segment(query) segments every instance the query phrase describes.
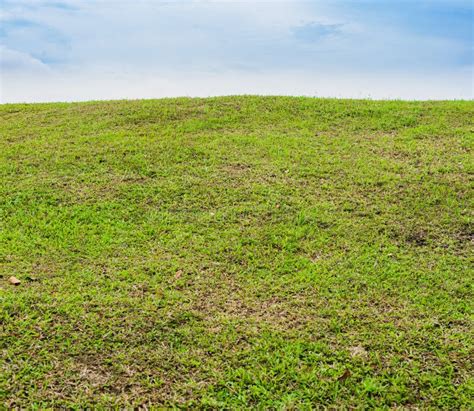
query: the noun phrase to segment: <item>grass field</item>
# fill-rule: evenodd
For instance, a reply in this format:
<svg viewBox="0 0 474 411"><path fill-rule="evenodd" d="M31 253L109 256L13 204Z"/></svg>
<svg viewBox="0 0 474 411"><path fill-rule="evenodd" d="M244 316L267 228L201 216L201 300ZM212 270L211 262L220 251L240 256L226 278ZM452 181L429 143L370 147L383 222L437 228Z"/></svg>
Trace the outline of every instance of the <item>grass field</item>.
<svg viewBox="0 0 474 411"><path fill-rule="evenodd" d="M1 401L5 407L63 407L160 405L169 407L289 409L395 407L473 409L473 186L474 102L385 102L280 97L227 97L206 99L181 99L0 106L0 185ZM7 279L15 275L22 283L15 287Z"/></svg>

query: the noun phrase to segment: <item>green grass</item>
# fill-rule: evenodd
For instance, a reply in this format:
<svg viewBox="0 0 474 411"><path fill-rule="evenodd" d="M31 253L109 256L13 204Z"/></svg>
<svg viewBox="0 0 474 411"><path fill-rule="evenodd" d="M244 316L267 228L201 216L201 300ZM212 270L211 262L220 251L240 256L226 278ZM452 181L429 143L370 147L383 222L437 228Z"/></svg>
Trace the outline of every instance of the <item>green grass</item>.
<svg viewBox="0 0 474 411"><path fill-rule="evenodd" d="M385 102L279 97L229 97L206 99L184 99L0 106L0 232L1 358L0 399L5 407L62 407L163 405L169 407L289 409L395 407L473 409L473 183L474 102ZM17 288L7 282L12 274L23 282Z"/></svg>

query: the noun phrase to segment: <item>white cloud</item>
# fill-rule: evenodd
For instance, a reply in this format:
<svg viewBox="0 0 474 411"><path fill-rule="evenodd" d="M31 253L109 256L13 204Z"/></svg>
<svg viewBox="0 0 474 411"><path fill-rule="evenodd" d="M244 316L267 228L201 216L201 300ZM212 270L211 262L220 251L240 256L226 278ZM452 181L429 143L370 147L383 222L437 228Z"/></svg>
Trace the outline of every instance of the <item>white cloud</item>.
<svg viewBox="0 0 474 411"><path fill-rule="evenodd" d="M341 7L351 1L275 1L271 2L114 0L4 0L0 22L26 22L19 32L3 24L9 31L0 37L6 57L0 75L3 84L2 101L45 101L153 97L184 95L197 96L246 93L259 94L287 94L383 98L472 98L472 66L461 68L454 64L465 52L465 45L455 40L406 31L395 24L387 25L385 21L367 18L362 11Z"/></svg>
<svg viewBox="0 0 474 411"><path fill-rule="evenodd" d="M4 46L0 45L0 70L1 72L13 70L22 72L33 73L37 72L42 73L50 71L49 67L40 60L34 57L27 53L15 50L10 49Z"/></svg>
<svg viewBox="0 0 474 411"><path fill-rule="evenodd" d="M472 71L464 69L450 72L434 73L426 75L393 73L389 76L370 73L364 75L356 74L349 75L338 72L321 72L309 73L305 71L290 70L265 72L229 71L215 73L191 71L184 73L138 71L114 73L106 71L77 71L41 76L5 76L6 84L3 91L2 102L68 101L119 99L154 98L180 96L197 96L202 97L220 95L249 94L288 95L301 95L325 97L413 99L444 99L448 98L467 99L473 98L472 81Z"/></svg>

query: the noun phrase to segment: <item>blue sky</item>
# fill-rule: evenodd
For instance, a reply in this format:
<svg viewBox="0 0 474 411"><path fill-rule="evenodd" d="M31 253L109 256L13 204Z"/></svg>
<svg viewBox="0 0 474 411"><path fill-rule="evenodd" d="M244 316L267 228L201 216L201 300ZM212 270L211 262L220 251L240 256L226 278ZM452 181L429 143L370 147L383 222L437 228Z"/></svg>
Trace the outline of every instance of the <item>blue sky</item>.
<svg viewBox="0 0 474 411"><path fill-rule="evenodd" d="M338 0L251 2L184 0L166 1L146 0L0 0L0 97L2 102L33 101L60 101L125 98L149 98L180 95L197 96L232 94L284 94L317 96L423 99L473 98L473 3L469 0L362 0L358 1Z"/></svg>

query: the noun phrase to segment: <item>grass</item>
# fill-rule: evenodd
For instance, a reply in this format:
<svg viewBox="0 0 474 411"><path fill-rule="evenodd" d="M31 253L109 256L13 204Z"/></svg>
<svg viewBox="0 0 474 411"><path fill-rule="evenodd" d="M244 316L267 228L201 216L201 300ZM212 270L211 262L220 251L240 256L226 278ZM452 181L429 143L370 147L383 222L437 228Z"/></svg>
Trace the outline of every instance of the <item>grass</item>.
<svg viewBox="0 0 474 411"><path fill-rule="evenodd" d="M474 102L387 102L251 96L202 99L181 99L0 106L0 230L1 356L0 399L7 408L147 406L214 408L306 409L313 408L473 408L473 182ZM22 283L15 287L7 281L15 275Z"/></svg>

